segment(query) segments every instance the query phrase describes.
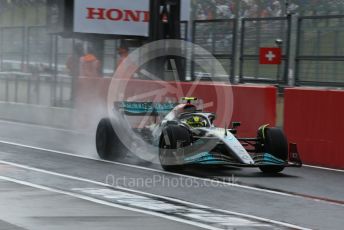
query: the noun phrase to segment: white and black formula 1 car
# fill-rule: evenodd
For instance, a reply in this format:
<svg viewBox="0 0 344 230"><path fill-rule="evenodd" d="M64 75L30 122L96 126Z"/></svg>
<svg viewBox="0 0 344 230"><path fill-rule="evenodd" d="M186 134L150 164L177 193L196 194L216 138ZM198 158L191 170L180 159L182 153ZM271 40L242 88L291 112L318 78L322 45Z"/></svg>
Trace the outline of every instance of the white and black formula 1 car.
<svg viewBox="0 0 344 230"><path fill-rule="evenodd" d="M183 102L179 104L167 103L135 102L125 102L115 103L115 109L128 116L158 116L165 113L165 116L158 121L147 127L135 129L135 133L139 134L145 141L157 147L160 164L166 171L174 171L192 165L213 165L237 167L258 167L262 171L268 173L277 173L282 171L286 167L302 167L302 162L296 148L296 144L288 143L285 135L281 129L264 125L259 128L255 138L241 138L237 137L237 129L240 125L240 122L233 122L231 129L215 127L214 122L216 115L198 110L194 103L198 98L182 98ZM99 156L103 159L116 159L129 151L122 142L113 127L112 121L108 118L104 118L99 122L96 135L96 146Z"/></svg>

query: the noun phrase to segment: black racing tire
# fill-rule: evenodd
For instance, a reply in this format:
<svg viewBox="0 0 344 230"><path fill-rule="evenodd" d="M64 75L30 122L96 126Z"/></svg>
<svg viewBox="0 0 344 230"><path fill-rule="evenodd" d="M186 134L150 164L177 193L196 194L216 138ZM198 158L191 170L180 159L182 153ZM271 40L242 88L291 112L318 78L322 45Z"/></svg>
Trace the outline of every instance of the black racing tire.
<svg viewBox="0 0 344 230"><path fill-rule="evenodd" d="M108 160L118 160L123 158L126 156L127 150L115 132L112 126L111 122L109 118L105 118L101 119L98 125L96 133L96 147L98 154L101 159Z"/></svg>
<svg viewBox="0 0 344 230"><path fill-rule="evenodd" d="M277 158L282 160L287 161L288 157L288 142L286 137L284 133L281 129L277 128L272 128L268 127L266 128L258 131L258 138L260 141L262 145L262 151L270 154ZM284 170L285 166L273 165L265 165L259 167L262 172L267 173L278 173Z"/></svg>
<svg viewBox="0 0 344 230"><path fill-rule="evenodd" d="M191 144L191 137L189 131L184 127L176 125L170 125L164 128L160 138L159 145L159 157L160 163L163 169L167 171L178 171L183 169L183 165L180 163L175 155L178 149L186 147ZM177 146L179 142L182 145Z"/></svg>

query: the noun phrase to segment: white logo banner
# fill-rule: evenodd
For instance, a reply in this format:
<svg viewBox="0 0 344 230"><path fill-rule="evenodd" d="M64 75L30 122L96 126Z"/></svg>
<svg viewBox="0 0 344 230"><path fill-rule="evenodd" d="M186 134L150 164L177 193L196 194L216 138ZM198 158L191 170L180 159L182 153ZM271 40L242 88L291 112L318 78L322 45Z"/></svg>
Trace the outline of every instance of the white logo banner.
<svg viewBox="0 0 344 230"><path fill-rule="evenodd" d="M74 32L89 33L123 35L138 36L148 36L149 24L149 0L75 0L74 13ZM190 12L190 0L182 0L182 5L181 9L182 15L182 20L189 20Z"/></svg>

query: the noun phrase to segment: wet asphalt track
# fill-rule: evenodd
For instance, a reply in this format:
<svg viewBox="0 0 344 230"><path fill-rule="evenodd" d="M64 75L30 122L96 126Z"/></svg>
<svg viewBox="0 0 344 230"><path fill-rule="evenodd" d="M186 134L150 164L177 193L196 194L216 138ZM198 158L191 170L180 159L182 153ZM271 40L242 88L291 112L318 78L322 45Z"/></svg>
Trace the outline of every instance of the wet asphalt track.
<svg viewBox="0 0 344 230"><path fill-rule="evenodd" d="M23 228L34 229L42 223L51 223L51 229L56 229L63 224L63 229L73 229L74 224L90 222L90 229L108 229L114 226L118 229L144 229L148 228L165 229L196 229L200 228L229 229L265 229L302 227L316 229L341 229L344 224L344 172L304 167L300 169L289 168L276 177L262 174L256 169L191 169L179 175L162 172L159 165L153 165L130 158L124 160L120 164L100 161L67 155L56 152L0 142L0 208L0 229L19 229ZM0 140L70 153L90 158L96 158L93 135L89 135L61 130L9 122L0 122ZM155 177L156 183L146 185L129 183L135 180L148 181ZM104 204L81 199L78 195L109 203ZM134 202L125 204L119 198L122 193L131 195L124 200ZM42 213L55 218L34 218L31 216L41 216ZM33 208L34 215L24 211L29 206ZM114 189L106 186L106 182L112 183L118 188ZM33 197L38 200L33 206L29 200ZM34 190L32 195L27 196L26 190ZM155 210L149 209L150 204L156 204ZM4 215L4 207L11 207L8 212ZM289 227L276 222L290 223ZM253 215L253 217L244 217L239 214ZM123 207L130 207L134 210L123 210ZM79 213L79 210L87 210L89 213ZM17 200L22 200L27 205L20 204ZM167 184L172 181L177 181L176 184ZM73 202L77 203L79 208L75 208ZM130 165L140 165L139 169ZM7 197L10 190L13 196ZM33 188L29 185L43 186ZM185 206L184 201L192 203ZM47 191L52 188L58 191ZM116 203L119 207L111 207ZM98 217L88 219L87 216ZM221 222L224 218L229 221ZM173 203L170 198L176 199ZM45 193L55 194L49 196ZM70 211L63 214L64 210ZM36 205L44 203L48 205Z"/></svg>

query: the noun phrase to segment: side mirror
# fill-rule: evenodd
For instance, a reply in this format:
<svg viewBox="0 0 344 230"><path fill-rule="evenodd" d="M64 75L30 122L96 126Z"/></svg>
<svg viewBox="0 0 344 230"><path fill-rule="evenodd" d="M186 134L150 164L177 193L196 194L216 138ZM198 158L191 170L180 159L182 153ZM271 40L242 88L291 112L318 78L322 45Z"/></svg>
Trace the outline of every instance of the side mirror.
<svg viewBox="0 0 344 230"><path fill-rule="evenodd" d="M232 122L232 129L236 129L236 128L241 126L241 122Z"/></svg>

